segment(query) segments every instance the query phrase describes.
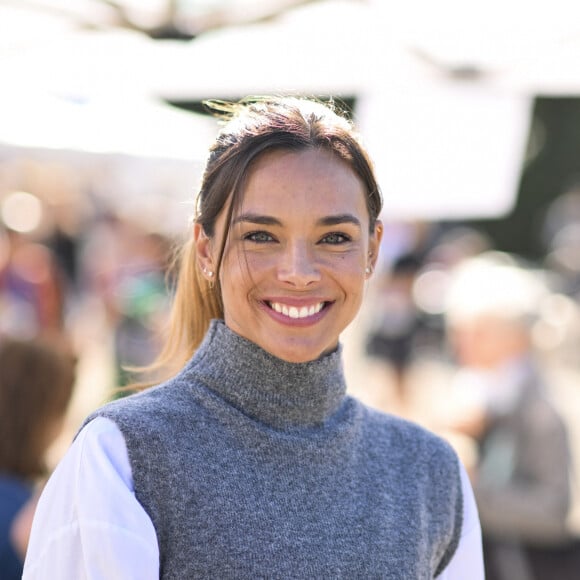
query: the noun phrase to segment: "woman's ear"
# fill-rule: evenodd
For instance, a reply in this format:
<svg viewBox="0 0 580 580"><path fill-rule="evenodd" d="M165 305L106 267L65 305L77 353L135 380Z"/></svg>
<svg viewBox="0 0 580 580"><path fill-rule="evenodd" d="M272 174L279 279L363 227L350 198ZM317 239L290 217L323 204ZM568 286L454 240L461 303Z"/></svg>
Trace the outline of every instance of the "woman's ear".
<svg viewBox="0 0 580 580"><path fill-rule="evenodd" d="M197 259L199 265L205 278L212 283L215 273L213 262L212 247L213 247L212 240L206 233L201 224L195 223L193 232L194 244L196 249Z"/></svg>
<svg viewBox="0 0 580 580"><path fill-rule="evenodd" d="M378 258L380 245L382 239L383 233L383 225L380 220L376 220L374 228L374 232L370 236L369 243L367 271L370 273L374 272Z"/></svg>

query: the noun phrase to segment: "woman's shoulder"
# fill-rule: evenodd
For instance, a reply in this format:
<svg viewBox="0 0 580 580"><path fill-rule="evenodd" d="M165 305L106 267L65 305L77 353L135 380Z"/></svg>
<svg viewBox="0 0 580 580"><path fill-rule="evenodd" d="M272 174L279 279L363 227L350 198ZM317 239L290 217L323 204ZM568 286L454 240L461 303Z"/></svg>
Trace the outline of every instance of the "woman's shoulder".
<svg viewBox="0 0 580 580"><path fill-rule="evenodd" d="M364 429L368 438L372 441L374 446L386 452L407 457L411 455L418 461L425 461L429 463L443 462L459 473L459 460L456 453L450 444L440 436L429 430L425 427L411 420L381 411L364 405L363 417Z"/></svg>
<svg viewBox="0 0 580 580"><path fill-rule="evenodd" d="M0 473L0 497L5 498L5 497L16 498L21 498L25 501L32 495L33 491L31 484L18 477L13 476L6 473Z"/></svg>
<svg viewBox="0 0 580 580"><path fill-rule="evenodd" d="M415 422L364 406L362 426L364 454L367 465L371 465L374 472L391 486L402 502L411 500L419 505L430 506L428 517L435 528L457 541L462 527L464 499L461 464L456 453L448 442L441 437Z"/></svg>
<svg viewBox="0 0 580 580"><path fill-rule="evenodd" d="M108 402L93 411L85 420L83 426L97 417L104 417L110 419L119 426L134 424L143 428L148 423L155 424L168 415L175 416L179 411L184 409L184 402L187 397L186 390L173 379L163 383L129 395Z"/></svg>
<svg viewBox="0 0 580 580"><path fill-rule="evenodd" d="M33 489L29 483L7 474L0 473L0 517L2 521L0 525L6 525L19 510L29 500L33 493Z"/></svg>

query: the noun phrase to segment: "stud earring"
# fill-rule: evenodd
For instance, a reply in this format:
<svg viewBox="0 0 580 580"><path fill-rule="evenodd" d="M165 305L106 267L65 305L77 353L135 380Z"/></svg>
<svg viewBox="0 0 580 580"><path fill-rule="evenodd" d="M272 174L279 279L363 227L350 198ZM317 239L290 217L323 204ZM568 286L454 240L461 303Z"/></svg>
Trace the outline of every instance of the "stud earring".
<svg viewBox="0 0 580 580"><path fill-rule="evenodd" d="M373 271L372 266L367 266L365 270L365 273L368 275L372 274Z"/></svg>
<svg viewBox="0 0 580 580"><path fill-rule="evenodd" d="M214 272L210 270L208 270L204 267L202 270L204 274L211 278L214 274Z"/></svg>

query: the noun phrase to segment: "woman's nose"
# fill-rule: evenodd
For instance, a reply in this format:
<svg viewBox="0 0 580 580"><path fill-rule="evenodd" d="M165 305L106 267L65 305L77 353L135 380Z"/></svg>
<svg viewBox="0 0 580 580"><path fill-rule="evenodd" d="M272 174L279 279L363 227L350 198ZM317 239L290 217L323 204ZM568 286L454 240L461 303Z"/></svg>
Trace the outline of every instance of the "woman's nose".
<svg viewBox="0 0 580 580"><path fill-rule="evenodd" d="M280 261L278 265L278 279L282 281L297 287L306 286L321 279L320 269L313 251L304 243L297 243L288 246L280 257Z"/></svg>

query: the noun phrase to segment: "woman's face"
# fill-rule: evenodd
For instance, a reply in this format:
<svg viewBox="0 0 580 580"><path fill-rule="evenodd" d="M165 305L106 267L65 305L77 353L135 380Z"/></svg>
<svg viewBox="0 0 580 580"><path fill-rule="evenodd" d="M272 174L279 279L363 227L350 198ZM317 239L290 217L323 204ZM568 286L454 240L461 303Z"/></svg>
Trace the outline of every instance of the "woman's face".
<svg viewBox="0 0 580 580"><path fill-rule="evenodd" d="M225 323L231 330L255 343L278 358L291 362L304 362L313 360L336 348L340 334L356 315L361 304L368 267L374 268L383 227L378 223L373 234L369 235L369 219L363 183L346 163L324 150L305 150L300 152L276 151L265 154L257 160L248 176L241 208L235 212L224 255L220 276ZM209 240L198 225L195 232L201 264L214 271L226 226L226 211L222 211L217 221L215 238Z"/></svg>

